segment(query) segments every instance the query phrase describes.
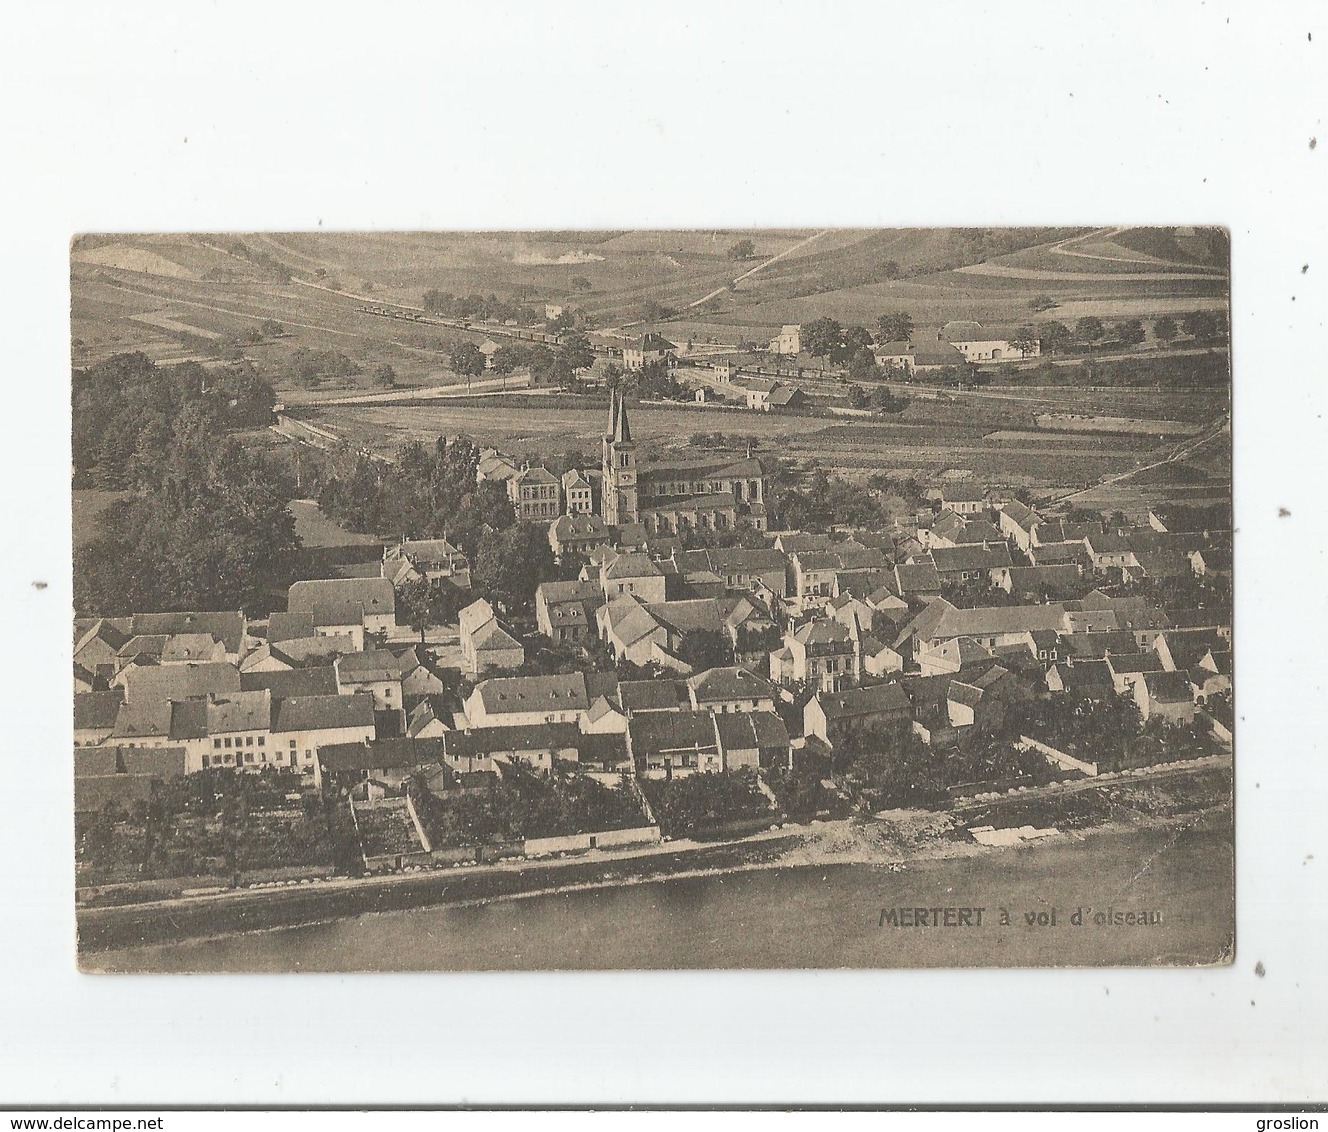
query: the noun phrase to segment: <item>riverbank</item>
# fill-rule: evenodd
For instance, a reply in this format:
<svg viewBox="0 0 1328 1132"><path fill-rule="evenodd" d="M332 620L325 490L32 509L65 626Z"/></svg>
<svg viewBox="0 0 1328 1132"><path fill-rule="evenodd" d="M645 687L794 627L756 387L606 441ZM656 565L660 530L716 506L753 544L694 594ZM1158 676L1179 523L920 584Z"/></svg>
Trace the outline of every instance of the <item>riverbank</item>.
<svg viewBox="0 0 1328 1132"><path fill-rule="evenodd" d="M1234 949L1234 899L1229 808L1142 824L1127 822L1072 832L1030 845L993 849L943 838L903 863L871 859L872 823L806 830L804 845L727 867L635 876L476 900L362 914L304 925L121 949L85 957L84 968L112 972L204 973L210 972L497 971L1180 965L1230 963ZM952 905L972 911L969 926L947 926L941 913ZM937 911L934 925L921 922L931 908Z"/></svg>
<svg viewBox="0 0 1328 1132"><path fill-rule="evenodd" d="M251 889L145 904L79 909L78 923L81 964L88 970L114 969L113 953L127 948L313 924L338 919L440 905L464 906L683 878L758 870L851 864L898 871L922 861L983 857L1012 850L976 844L964 831L985 810L966 815L893 810L871 818L788 826L739 840L717 843L674 843L614 853L352 879L268 889ZM1097 833L1179 829L1214 816L1230 826L1229 775L1207 773L1166 776L1169 786L1157 779L1074 790L1036 801L1040 823L1061 825L1053 843L1080 842ZM1083 807L1088 793L1100 798L1100 804ZM1008 805L1027 807L1031 802L1013 799Z"/></svg>

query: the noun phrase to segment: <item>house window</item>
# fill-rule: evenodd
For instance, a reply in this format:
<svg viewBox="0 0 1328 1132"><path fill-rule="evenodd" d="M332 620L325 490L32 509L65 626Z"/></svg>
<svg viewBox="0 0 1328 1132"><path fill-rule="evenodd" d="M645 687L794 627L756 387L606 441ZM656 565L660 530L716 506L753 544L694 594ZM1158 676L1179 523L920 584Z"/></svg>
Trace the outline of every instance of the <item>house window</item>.
<svg viewBox="0 0 1328 1132"><path fill-rule="evenodd" d="M257 744L260 748L265 746L265 736L259 736L257 740Z"/></svg>
<svg viewBox="0 0 1328 1132"><path fill-rule="evenodd" d="M246 753L244 756L244 761L249 764L252 764L254 761L254 755L251 753ZM238 755L237 758L238 761Z"/></svg>
<svg viewBox="0 0 1328 1132"><path fill-rule="evenodd" d="M229 749L232 745L232 741L230 737L226 737L224 740L224 746Z"/></svg>
<svg viewBox="0 0 1328 1132"><path fill-rule="evenodd" d="M289 739L289 748L293 750L297 747L297 741L294 739Z"/></svg>
<svg viewBox="0 0 1328 1132"><path fill-rule="evenodd" d="M254 740L253 736L248 736L245 740L245 745L248 747L252 747L254 744Z"/></svg>
<svg viewBox="0 0 1328 1132"><path fill-rule="evenodd" d="M222 740L219 738L214 738L214 749L218 749L222 747Z"/></svg>

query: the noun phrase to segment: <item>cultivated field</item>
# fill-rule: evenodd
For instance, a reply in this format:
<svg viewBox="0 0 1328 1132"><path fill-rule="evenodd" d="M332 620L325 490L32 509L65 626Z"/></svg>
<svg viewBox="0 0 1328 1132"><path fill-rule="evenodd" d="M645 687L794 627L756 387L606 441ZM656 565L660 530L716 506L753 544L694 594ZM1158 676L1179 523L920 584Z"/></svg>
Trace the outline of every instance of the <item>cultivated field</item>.
<svg viewBox="0 0 1328 1132"><path fill-rule="evenodd" d="M1162 454L1157 438L1142 434L1075 434L1035 430L1032 411L1012 402L983 403L975 400L963 403L913 401L899 418L866 419L776 415L703 407L643 404L631 410L633 434L644 453L682 447L700 456L708 450L688 447L688 438L697 433L722 433L735 438L735 453L747 437L756 440L758 452L816 462L854 478L875 472L911 470L933 474L952 468L972 470L994 481L1081 487L1156 459ZM497 397L491 406L432 404L417 406L329 406L318 409L312 420L344 437L351 445L389 456L402 443L460 433L533 460L578 449L595 460L604 426L604 407L594 400L581 409L562 399L545 407L506 406Z"/></svg>

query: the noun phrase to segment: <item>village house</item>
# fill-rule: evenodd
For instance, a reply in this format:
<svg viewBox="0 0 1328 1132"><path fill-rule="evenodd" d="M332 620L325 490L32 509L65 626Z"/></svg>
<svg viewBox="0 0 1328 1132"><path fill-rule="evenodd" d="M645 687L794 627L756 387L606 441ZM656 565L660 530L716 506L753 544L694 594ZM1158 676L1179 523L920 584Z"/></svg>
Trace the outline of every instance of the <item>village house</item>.
<svg viewBox="0 0 1328 1132"><path fill-rule="evenodd" d="M116 689L108 691L91 691L74 694L74 746L79 747L94 746L111 737L123 699L123 689Z"/></svg>
<svg viewBox="0 0 1328 1132"><path fill-rule="evenodd" d="M1177 672L1148 672L1133 683L1132 693L1143 720L1161 719L1169 725L1189 725L1194 722L1195 708L1192 686L1185 674Z"/></svg>
<svg viewBox="0 0 1328 1132"><path fill-rule="evenodd" d="M520 472L520 467L516 459L494 448L486 448L481 450L476 469L476 479L478 484L488 481L503 483Z"/></svg>
<svg viewBox="0 0 1328 1132"><path fill-rule="evenodd" d="M781 355L797 355L801 353L801 344L800 325L785 324L774 338L770 340L768 347L769 352Z"/></svg>
<svg viewBox="0 0 1328 1132"><path fill-rule="evenodd" d="M562 475L561 484L566 513L570 515L591 515L594 511L594 497L593 486L588 477L578 469L570 469Z"/></svg>
<svg viewBox="0 0 1328 1132"><path fill-rule="evenodd" d="M291 697L274 702L272 730L273 745L288 765L297 766L305 773L318 774L318 752L325 746L338 743L364 743L376 737L375 707L372 695L360 693L349 695L316 695Z"/></svg>
<svg viewBox="0 0 1328 1132"><path fill-rule="evenodd" d="M445 578L461 589L471 588L470 567L467 557L446 539L412 540L403 539L400 543L385 548L381 574L395 587L408 582Z"/></svg>
<svg viewBox="0 0 1328 1132"><path fill-rule="evenodd" d="M675 711L634 713L628 720L627 745L639 776L647 778L666 778L681 777L695 773L720 773L726 768L713 713L688 708Z"/></svg>
<svg viewBox="0 0 1328 1132"><path fill-rule="evenodd" d="M1057 604L960 609L942 597L930 604L901 630L894 643L895 648L916 658L925 650L956 637L969 637L990 648L1012 644L1024 644L1024 634L1038 630L1060 631L1064 622L1065 606Z"/></svg>
<svg viewBox="0 0 1328 1132"><path fill-rule="evenodd" d="M1042 519L1035 510L1015 498L1007 502L997 513L998 524L1002 535L1011 541L1027 555L1033 544L1033 534Z"/></svg>
<svg viewBox="0 0 1328 1132"><path fill-rule="evenodd" d="M896 591L901 599L907 602L930 602L939 598L943 585L942 580L932 559L928 556L912 556L908 561L896 564L893 572Z"/></svg>
<svg viewBox="0 0 1328 1132"><path fill-rule="evenodd" d="M680 551L673 556L680 572L706 570L721 578L726 588L730 590L764 593L783 599L787 589L788 557L778 550L772 549L735 547L722 549L703 549Z"/></svg>
<svg viewBox="0 0 1328 1132"><path fill-rule="evenodd" d="M587 557L599 547L608 547L611 542L611 533L602 519L593 513L564 514L549 524L549 543L555 558L561 561L573 555Z"/></svg>
<svg viewBox="0 0 1328 1132"><path fill-rule="evenodd" d="M488 602L480 599L460 611L458 620L459 636L462 649L462 671L472 678L487 670L519 668L525 661L525 652L521 642L500 624L492 607Z"/></svg>
<svg viewBox="0 0 1328 1132"><path fill-rule="evenodd" d="M649 332L623 345L622 361L623 369L629 372L639 371L646 365L654 363L667 363L676 357L678 347L658 333Z"/></svg>
<svg viewBox="0 0 1328 1132"><path fill-rule="evenodd" d="M507 490L509 499L512 503L518 520L524 522L547 522L559 516L561 510L559 481L543 465L525 468L515 475L507 479Z"/></svg>
<svg viewBox="0 0 1328 1132"><path fill-rule="evenodd" d="M740 667L730 666L709 669L691 676L687 681L691 706L696 709L708 709L718 714L736 712L773 711L775 692L769 683Z"/></svg>
<svg viewBox="0 0 1328 1132"><path fill-rule="evenodd" d="M766 710L726 714L716 714L713 719L726 770L731 770L742 767L792 768L792 748L786 725L775 712Z"/></svg>
<svg viewBox="0 0 1328 1132"><path fill-rule="evenodd" d="M391 651L382 649L353 653L337 658L334 664L339 695L371 694L376 710L399 710L403 708L402 663Z"/></svg>
<svg viewBox="0 0 1328 1132"><path fill-rule="evenodd" d="M321 579L295 582L289 589L288 610L293 613L312 613L315 620L315 631L319 635L353 632L358 627L365 633L391 635L396 632L395 594L390 581L379 578Z"/></svg>
<svg viewBox="0 0 1328 1132"><path fill-rule="evenodd" d="M770 679L778 684L807 683L821 690L833 692L856 685L861 680L857 639L847 627L831 619L822 619L809 622L785 634L783 647L770 654Z"/></svg>
<svg viewBox="0 0 1328 1132"><path fill-rule="evenodd" d="M967 363L962 351L949 343L922 339L909 341L897 340L872 346L872 353L878 365L895 369L907 376L953 367L961 367Z"/></svg>
<svg viewBox="0 0 1328 1132"><path fill-rule="evenodd" d="M930 553L930 559L943 583L989 582L993 572L1010 569L1013 564L1008 545L1002 541L994 544L943 546L934 547Z"/></svg>
<svg viewBox="0 0 1328 1132"><path fill-rule="evenodd" d="M806 703L803 714L804 734L818 738L833 747L841 743L846 734L866 730L907 731L912 721L912 706L901 685L895 681L835 692L821 691Z"/></svg>
<svg viewBox="0 0 1328 1132"><path fill-rule="evenodd" d="M616 695L618 681L613 673L575 673L563 675L512 677L490 679L479 682L462 706L469 729L544 723L579 723L598 696L612 697Z"/></svg>
<svg viewBox="0 0 1328 1132"><path fill-rule="evenodd" d="M966 479L947 483L942 486L940 494L940 505L942 510L949 510L960 516L977 515L986 511L988 506L988 496L982 485L974 480Z"/></svg>
<svg viewBox="0 0 1328 1132"><path fill-rule="evenodd" d="M582 645L596 637L593 614L603 603L602 591L595 582L587 580L544 582L536 589L535 600L536 621L540 633L556 643Z"/></svg>
<svg viewBox="0 0 1328 1132"><path fill-rule="evenodd" d="M600 584L605 600L611 601L625 594L635 597L644 603L663 603L667 595L665 573L657 563L646 555L641 553L620 554L605 561L599 571Z"/></svg>

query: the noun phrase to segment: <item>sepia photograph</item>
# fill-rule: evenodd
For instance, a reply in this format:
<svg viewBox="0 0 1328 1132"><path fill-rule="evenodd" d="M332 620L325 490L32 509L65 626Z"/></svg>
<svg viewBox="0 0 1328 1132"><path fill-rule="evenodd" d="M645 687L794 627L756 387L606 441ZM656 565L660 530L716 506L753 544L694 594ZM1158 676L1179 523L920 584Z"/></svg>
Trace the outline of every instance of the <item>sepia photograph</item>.
<svg viewBox="0 0 1328 1132"><path fill-rule="evenodd" d="M73 550L73 890L80 970L99 973L1130 967L1216 967L1235 957L1231 234L1211 225L1027 227L79 234L70 245Z"/></svg>

